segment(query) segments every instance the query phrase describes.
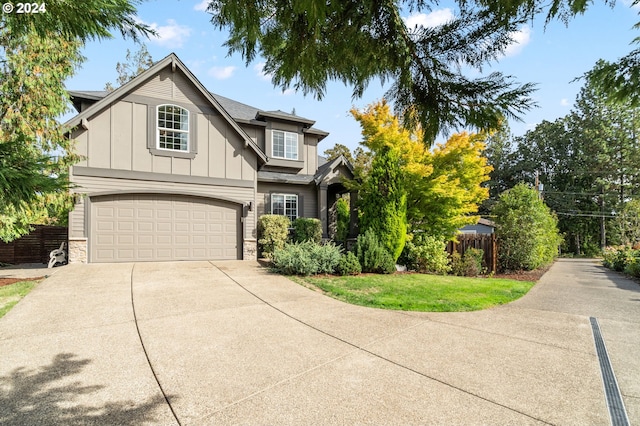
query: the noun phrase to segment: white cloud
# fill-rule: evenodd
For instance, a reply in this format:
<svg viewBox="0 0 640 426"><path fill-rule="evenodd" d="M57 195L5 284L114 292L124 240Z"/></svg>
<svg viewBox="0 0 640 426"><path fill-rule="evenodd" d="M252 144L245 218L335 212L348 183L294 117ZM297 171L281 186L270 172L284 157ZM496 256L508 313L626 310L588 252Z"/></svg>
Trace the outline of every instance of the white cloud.
<svg viewBox="0 0 640 426"><path fill-rule="evenodd" d="M565 98L562 98L560 102L560 105L563 106L569 106L570 104L569 100Z"/></svg>
<svg viewBox="0 0 640 426"><path fill-rule="evenodd" d="M215 66L209 69L208 74L216 79L221 80L227 79L231 77L236 69L236 66L231 66L221 67Z"/></svg>
<svg viewBox="0 0 640 426"><path fill-rule="evenodd" d="M256 75L261 79L267 81L271 81L273 76L270 74L264 72L264 68L265 64L264 62L259 62L261 63L258 63L253 67L256 72Z"/></svg>
<svg viewBox="0 0 640 426"><path fill-rule="evenodd" d="M209 4L210 0L201 0L200 2L195 5L193 9L197 11L201 11L206 12L207 9Z"/></svg>
<svg viewBox="0 0 640 426"><path fill-rule="evenodd" d="M436 10L428 14L422 13L417 13L411 14L409 17L403 18L408 29L412 29L417 26L421 26L427 28L440 26L454 19L455 18L453 12L448 8Z"/></svg>
<svg viewBox="0 0 640 426"><path fill-rule="evenodd" d="M512 43L505 49L504 56L507 57L514 56L521 52L524 47L530 42L531 38L532 31L530 27L524 24L518 31L511 33Z"/></svg>
<svg viewBox="0 0 640 426"><path fill-rule="evenodd" d="M288 96L296 94L294 89L286 89L281 92L282 97L283 96Z"/></svg>
<svg viewBox="0 0 640 426"><path fill-rule="evenodd" d="M157 32L157 36L150 39L150 41L167 48L178 48L182 47L189 37L192 31L190 27L178 24L174 19L167 19L167 25L159 25L156 23L147 24L151 28Z"/></svg>

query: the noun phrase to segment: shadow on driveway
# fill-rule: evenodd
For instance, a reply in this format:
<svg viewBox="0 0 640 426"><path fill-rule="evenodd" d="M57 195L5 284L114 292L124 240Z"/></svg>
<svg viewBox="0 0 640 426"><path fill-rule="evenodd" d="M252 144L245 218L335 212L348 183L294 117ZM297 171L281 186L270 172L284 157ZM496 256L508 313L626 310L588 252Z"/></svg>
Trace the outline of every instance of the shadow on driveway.
<svg viewBox="0 0 640 426"><path fill-rule="evenodd" d="M73 377L81 374L83 369L92 361L88 359L82 359L71 353L60 353L55 356L50 364L42 366L36 369L16 368L9 375L0 377L0 424L10 426L43 424L44 418L48 424L82 425L89 424L139 425L146 423L155 423L157 408L165 404L164 398L159 397L143 401L131 401L109 402L101 406L79 405L75 401L81 396L90 395L102 389L103 385L84 386Z"/></svg>

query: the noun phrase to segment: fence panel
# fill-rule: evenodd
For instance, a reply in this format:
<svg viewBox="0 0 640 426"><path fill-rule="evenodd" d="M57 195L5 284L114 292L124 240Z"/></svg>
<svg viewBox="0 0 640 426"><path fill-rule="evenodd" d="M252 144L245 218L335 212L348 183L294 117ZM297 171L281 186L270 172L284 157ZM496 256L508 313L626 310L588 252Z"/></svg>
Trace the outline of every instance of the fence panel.
<svg viewBox="0 0 640 426"><path fill-rule="evenodd" d="M497 267L497 247L495 234L461 234L457 236L457 243L450 241L447 245L447 251L450 255L456 252L463 256L466 250L470 248L482 249L484 253L483 266L487 268L488 271L496 273Z"/></svg>
<svg viewBox="0 0 640 426"><path fill-rule="evenodd" d="M10 243L6 243L0 242L0 262L12 264L33 263L48 263L49 259L49 253L53 250L59 248L62 242L67 243L68 239L68 227L35 225L32 232Z"/></svg>

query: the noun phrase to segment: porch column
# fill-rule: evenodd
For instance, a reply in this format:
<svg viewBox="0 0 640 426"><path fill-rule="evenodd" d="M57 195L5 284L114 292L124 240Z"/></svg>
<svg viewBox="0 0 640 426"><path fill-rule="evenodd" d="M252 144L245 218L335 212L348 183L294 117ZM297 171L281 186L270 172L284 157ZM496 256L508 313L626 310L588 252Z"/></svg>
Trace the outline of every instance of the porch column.
<svg viewBox="0 0 640 426"><path fill-rule="evenodd" d="M323 184L319 186L318 195L318 218L320 219L322 227L322 235L323 239L328 238L328 216L327 195L328 185Z"/></svg>

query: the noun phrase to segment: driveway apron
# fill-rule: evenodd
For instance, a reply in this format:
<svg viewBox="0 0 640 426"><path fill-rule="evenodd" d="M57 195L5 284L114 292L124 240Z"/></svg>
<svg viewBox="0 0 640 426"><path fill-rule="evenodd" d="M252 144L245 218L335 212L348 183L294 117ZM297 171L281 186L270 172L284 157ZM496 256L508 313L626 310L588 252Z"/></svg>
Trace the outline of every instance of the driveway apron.
<svg viewBox="0 0 640 426"><path fill-rule="evenodd" d="M597 316L632 424L640 422L637 355L639 351L638 285L607 272L590 261L558 261L526 297L514 303L487 311L442 314L389 311L347 305L270 273L251 262L181 262L66 266L46 280L0 321L0 424L15 424L335 424L609 424L609 416L589 318Z"/></svg>

